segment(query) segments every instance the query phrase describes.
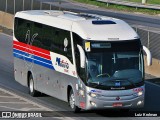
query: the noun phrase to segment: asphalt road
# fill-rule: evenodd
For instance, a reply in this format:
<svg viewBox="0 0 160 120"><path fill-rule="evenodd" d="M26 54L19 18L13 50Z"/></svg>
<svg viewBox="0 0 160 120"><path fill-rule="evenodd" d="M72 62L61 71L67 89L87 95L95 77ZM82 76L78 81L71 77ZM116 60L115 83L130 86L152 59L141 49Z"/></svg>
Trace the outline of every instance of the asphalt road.
<svg viewBox="0 0 160 120"><path fill-rule="evenodd" d="M160 32L160 16L155 16L145 15L141 13L136 13L138 14L132 13L122 12L114 10L105 9L97 7L92 5L88 5L75 2L74 2L71 0L60 0L62 1L60 5L58 1L57 3L57 0L36 0L38 1L47 2L52 4L52 6L53 6L71 11L82 12L96 14L112 17L118 18L124 20L130 24L143 26L152 27L152 29L158 28ZM157 29L156 30L157 32Z"/></svg>
<svg viewBox="0 0 160 120"><path fill-rule="evenodd" d="M70 111L70 110L67 103L64 102L52 97L44 95L42 97L38 97L34 98L28 95L28 88L25 87L21 85L14 80L13 69L13 65L12 46L12 37L1 33L0 36L0 80L0 87L6 89L15 93L21 96L44 106L52 110L63 111ZM160 113L160 106L159 102L160 94L160 86L147 82L146 83L146 90L145 107L142 109L133 110L136 111L149 111L147 112L159 111ZM63 112L64 116L72 116L73 118L80 119L85 119L83 120L90 119L94 119L92 120L101 119L124 119L123 117L117 118L108 118L109 114L107 114L107 111L97 112L89 111L87 112L83 111L83 112L76 115L71 112ZM129 120L135 118L125 118L125 119ZM145 119L143 118L135 117L137 118L135 119ZM160 118L153 118L158 120ZM116 114L117 114L117 112L113 113Z"/></svg>

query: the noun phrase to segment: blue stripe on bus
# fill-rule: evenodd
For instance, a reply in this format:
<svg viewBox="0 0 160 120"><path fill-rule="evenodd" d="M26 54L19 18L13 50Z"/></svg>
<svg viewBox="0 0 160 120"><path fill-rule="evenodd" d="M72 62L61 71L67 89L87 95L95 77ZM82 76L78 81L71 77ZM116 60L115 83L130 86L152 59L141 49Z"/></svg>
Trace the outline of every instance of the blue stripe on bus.
<svg viewBox="0 0 160 120"><path fill-rule="evenodd" d="M13 53L14 57L24 60L29 61L27 62L32 62L39 65L49 68L55 70L53 66L42 62L40 61L34 60L31 58L29 58L25 56L21 55L18 53L14 53L16 52Z"/></svg>
<svg viewBox="0 0 160 120"><path fill-rule="evenodd" d="M25 57L21 55L14 53L14 57L16 57L20 59L28 61L28 62L32 62L39 65L49 68L55 70L53 66L48 64L46 64L42 62L34 60L30 58Z"/></svg>
<svg viewBox="0 0 160 120"><path fill-rule="evenodd" d="M33 55L19 50L13 49L13 52L20 54L27 57L31 57L36 60L38 60L52 65L52 62L50 60L44 59L44 58ZM31 55L32 56L30 56L30 55Z"/></svg>

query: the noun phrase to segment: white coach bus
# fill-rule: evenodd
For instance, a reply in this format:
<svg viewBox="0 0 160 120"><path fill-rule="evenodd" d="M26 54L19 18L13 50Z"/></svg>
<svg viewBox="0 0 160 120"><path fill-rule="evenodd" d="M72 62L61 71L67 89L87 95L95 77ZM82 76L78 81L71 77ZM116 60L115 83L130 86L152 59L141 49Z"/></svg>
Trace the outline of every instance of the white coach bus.
<svg viewBox="0 0 160 120"><path fill-rule="evenodd" d="M64 101L68 102L71 108L74 112L78 112L81 109L87 110L100 109L127 109L143 107L144 105L145 86L144 81L144 70L143 49L146 53L148 66L151 64L151 53L146 47L141 44L139 36L137 34L128 24L121 20L114 18L92 14L67 12L68 11L38 10L33 10L29 11L16 12L14 23L13 44L14 68L15 80L25 86L29 87L29 91L32 96L36 96L38 92L44 93Z"/></svg>

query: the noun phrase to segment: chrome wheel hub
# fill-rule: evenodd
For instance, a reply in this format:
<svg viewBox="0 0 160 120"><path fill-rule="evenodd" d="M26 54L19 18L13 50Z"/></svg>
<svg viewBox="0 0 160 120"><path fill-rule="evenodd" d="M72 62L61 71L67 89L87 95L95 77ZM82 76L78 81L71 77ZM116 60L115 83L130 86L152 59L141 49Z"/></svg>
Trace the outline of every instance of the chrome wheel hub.
<svg viewBox="0 0 160 120"><path fill-rule="evenodd" d="M30 87L29 85L30 89L31 94L32 93L34 88L33 87L33 79L31 79L30 82Z"/></svg>
<svg viewBox="0 0 160 120"><path fill-rule="evenodd" d="M74 109L75 103L75 101L74 94L71 94L70 99L70 105L72 109Z"/></svg>

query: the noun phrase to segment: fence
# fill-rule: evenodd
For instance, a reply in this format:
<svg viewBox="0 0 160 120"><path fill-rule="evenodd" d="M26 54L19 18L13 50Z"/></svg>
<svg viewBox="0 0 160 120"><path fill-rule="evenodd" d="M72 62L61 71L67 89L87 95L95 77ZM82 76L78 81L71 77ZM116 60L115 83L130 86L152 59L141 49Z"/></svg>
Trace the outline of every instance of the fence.
<svg viewBox="0 0 160 120"><path fill-rule="evenodd" d="M133 2L129 1L121 0L97 0L95 1L106 3L108 7L110 3L111 4L114 4L121 5L125 6L134 7L137 9L140 8L147 9L160 10L160 5L154 4L145 4L145 1L147 0L143 0L142 3Z"/></svg>
<svg viewBox="0 0 160 120"><path fill-rule="evenodd" d="M136 25L138 26L132 26L139 35L141 39L142 44L150 49L151 52L153 57L159 60L160 60L160 29L158 29L147 27L140 26Z"/></svg>
<svg viewBox="0 0 160 120"><path fill-rule="evenodd" d="M52 5L54 4L52 3L44 3L40 1L36 0L0 0L0 11L3 11L9 13L14 14L18 11L27 10L45 10L50 9L48 10L55 9L61 9ZM160 60L160 29L155 29L155 30L148 27L144 27L136 25L134 26L132 26L137 32L141 38L142 44L144 45L150 49L153 57L159 60ZM43 0L46 2L59 2L60 5L61 1L59 0Z"/></svg>
<svg viewBox="0 0 160 120"><path fill-rule="evenodd" d="M44 3L44 1L33 0L0 0L0 11L3 11L9 13L14 14L19 11L28 10L46 10L57 9L61 9L57 7L56 7L49 3L50 2L52 1L53 2L59 2L57 3L61 4L61 0L45 0L45 2L49 2L48 3Z"/></svg>

